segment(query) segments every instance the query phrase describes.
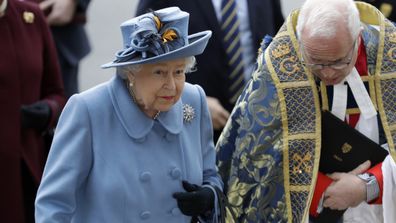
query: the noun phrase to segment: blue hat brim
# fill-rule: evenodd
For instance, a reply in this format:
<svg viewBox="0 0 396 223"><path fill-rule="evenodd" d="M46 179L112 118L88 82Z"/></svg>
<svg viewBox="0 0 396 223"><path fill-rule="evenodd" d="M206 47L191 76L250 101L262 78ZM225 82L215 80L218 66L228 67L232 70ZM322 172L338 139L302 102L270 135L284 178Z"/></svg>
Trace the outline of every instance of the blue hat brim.
<svg viewBox="0 0 396 223"><path fill-rule="evenodd" d="M105 69L105 68L125 66L128 65L135 65L140 64L155 63L159 62L172 60L177 59L184 58L201 54L205 49L209 39L213 33L209 30L189 35L188 38L189 44L188 44L173 51L153 57L148 58L144 59L139 58L137 59L133 59L129 61L119 63L115 62L110 62L102 65L101 68Z"/></svg>

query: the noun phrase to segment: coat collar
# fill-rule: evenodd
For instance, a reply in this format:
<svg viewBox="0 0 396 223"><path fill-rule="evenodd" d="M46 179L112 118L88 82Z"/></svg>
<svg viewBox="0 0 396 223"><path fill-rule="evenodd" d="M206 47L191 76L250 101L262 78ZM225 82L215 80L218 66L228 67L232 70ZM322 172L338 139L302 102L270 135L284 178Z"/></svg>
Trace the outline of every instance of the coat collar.
<svg viewBox="0 0 396 223"><path fill-rule="evenodd" d="M150 132L154 125L154 122L159 122L169 133L176 134L180 133L183 125L183 112L181 99L166 112L161 112L157 119L154 120L146 116L134 102L133 102L131 97L127 90L126 85L122 78L117 75L110 80L109 91L111 100L115 110L117 116L122 124L126 130L129 136L135 139L143 138Z"/></svg>

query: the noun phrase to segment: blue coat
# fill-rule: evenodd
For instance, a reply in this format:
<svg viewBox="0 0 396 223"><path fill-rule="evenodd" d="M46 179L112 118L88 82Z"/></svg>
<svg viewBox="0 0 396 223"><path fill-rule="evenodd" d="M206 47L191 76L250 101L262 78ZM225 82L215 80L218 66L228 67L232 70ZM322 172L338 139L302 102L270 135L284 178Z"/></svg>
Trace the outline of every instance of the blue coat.
<svg viewBox="0 0 396 223"><path fill-rule="evenodd" d="M91 222L95 223L106 222L171 222L190 222L191 218L183 215L177 207L177 202L172 196L173 192L183 191L181 180L187 180L196 184L208 183L223 188L215 164L215 153L212 137L212 126L203 90L199 86L186 83L180 100L167 112L161 113L156 121L144 115L132 100L122 79L117 76L110 81L70 98L61 116L36 200L36 222ZM195 115L191 122L183 121L183 103L194 107Z"/></svg>

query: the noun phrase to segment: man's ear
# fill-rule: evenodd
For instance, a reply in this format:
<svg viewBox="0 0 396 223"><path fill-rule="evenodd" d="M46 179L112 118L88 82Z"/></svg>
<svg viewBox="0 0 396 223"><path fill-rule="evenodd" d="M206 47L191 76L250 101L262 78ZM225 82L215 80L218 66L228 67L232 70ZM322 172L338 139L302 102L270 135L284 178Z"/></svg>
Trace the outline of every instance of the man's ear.
<svg viewBox="0 0 396 223"><path fill-rule="evenodd" d="M358 46L360 46L362 39L362 33L364 29L363 25L362 27L361 25L360 28L358 35Z"/></svg>

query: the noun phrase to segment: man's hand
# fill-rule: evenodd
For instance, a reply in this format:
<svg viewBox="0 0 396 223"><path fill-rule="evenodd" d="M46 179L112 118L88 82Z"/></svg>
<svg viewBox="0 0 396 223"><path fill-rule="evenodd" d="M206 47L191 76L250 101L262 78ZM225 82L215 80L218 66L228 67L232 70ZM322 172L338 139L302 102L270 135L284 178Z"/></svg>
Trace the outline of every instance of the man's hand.
<svg viewBox="0 0 396 223"><path fill-rule="evenodd" d="M362 202L366 200L366 183L356 175L366 172L370 165L370 161L366 161L350 172L348 173L334 173L329 175L334 181L326 190L324 194L324 202L323 206L326 207L337 210L342 210L359 205Z"/></svg>
<svg viewBox="0 0 396 223"><path fill-rule="evenodd" d="M207 101L210 113L211 113L212 121L214 130L220 130L224 127L226 123L228 118L229 118L230 114L221 104L217 98L207 96Z"/></svg>
<svg viewBox="0 0 396 223"><path fill-rule="evenodd" d="M57 26L61 26L70 23L73 18L76 8L76 0L45 0L40 3L40 7L43 12L48 11L49 13L47 16L47 21L49 25Z"/></svg>

